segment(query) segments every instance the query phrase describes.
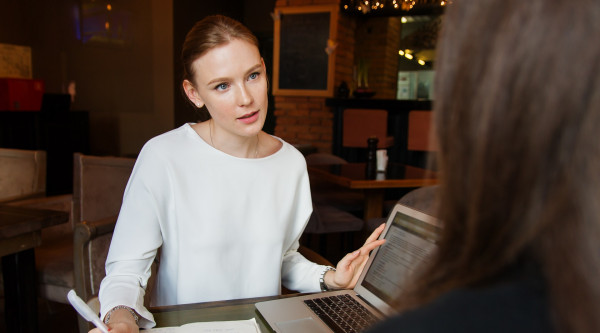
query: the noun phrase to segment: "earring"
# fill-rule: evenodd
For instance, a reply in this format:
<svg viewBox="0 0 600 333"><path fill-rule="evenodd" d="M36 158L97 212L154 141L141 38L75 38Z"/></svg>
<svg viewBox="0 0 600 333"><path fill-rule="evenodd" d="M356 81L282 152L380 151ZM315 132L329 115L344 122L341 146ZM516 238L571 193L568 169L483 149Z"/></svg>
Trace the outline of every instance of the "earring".
<svg viewBox="0 0 600 333"><path fill-rule="evenodd" d="M196 103L197 108L200 108L200 103Z"/></svg>

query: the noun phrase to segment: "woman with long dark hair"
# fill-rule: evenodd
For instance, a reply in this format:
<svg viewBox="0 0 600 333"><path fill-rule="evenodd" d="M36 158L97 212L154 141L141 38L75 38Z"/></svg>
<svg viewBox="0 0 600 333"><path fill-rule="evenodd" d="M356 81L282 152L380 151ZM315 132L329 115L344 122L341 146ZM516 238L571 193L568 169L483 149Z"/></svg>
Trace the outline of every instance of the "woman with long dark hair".
<svg viewBox="0 0 600 333"><path fill-rule="evenodd" d="M396 304L401 314L377 326L372 332L396 331L403 332L600 332L600 144L600 42L600 2L596 0L481 0L473 1L457 0L449 5L445 14L437 58L434 108L436 133L440 148L438 159L441 176L438 217L445 222L438 249L431 262L418 273Z"/></svg>

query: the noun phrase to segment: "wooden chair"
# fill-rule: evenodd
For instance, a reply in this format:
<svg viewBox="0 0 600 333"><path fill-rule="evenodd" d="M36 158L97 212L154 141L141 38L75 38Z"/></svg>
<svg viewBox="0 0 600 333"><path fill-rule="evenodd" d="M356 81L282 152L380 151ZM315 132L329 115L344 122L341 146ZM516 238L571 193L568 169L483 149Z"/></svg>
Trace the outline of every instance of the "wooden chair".
<svg viewBox="0 0 600 333"><path fill-rule="evenodd" d="M74 156L74 165L73 218L76 223L86 221L94 221L117 215L120 209L125 188L135 163L135 159L131 158L107 156L94 156L77 153Z"/></svg>
<svg viewBox="0 0 600 333"><path fill-rule="evenodd" d="M378 138L378 149L385 149L394 146L394 137L388 135L388 111L379 109L346 109L343 111L342 138L342 148L362 148L367 149L367 139L374 136Z"/></svg>
<svg viewBox="0 0 600 333"><path fill-rule="evenodd" d="M75 226L74 237L74 268L75 290L79 297L86 301L88 305L98 313L100 310L100 304L97 296L99 291L100 284L105 275L105 264L110 244L117 219L117 215L95 221L86 221L79 223ZM78 317L78 326L81 333L87 332L94 327L82 317Z"/></svg>
<svg viewBox="0 0 600 333"><path fill-rule="evenodd" d="M79 296L99 312L99 304L97 300L98 287L105 273L104 266L115 222L120 209L125 188L136 160L131 158L83 155L76 152L74 161L73 219L76 223L74 227L73 242L73 249L70 256L73 263L74 288ZM80 332L87 332L93 327L82 318L78 316Z"/></svg>
<svg viewBox="0 0 600 333"><path fill-rule="evenodd" d="M0 202L8 202L36 197L41 197L45 195L46 181L46 152L41 150L28 150L0 148Z"/></svg>
<svg viewBox="0 0 600 333"><path fill-rule="evenodd" d="M428 168L433 170L437 169L436 160L435 160L438 149L438 143L435 137L435 133L433 125L433 115L432 111L426 110L411 110L408 115L407 151L408 164L424 168Z"/></svg>
<svg viewBox="0 0 600 333"><path fill-rule="evenodd" d="M424 110L414 110L409 112L408 129L407 149L413 151L437 151L438 149L437 141L433 137L433 126L432 111Z"/></svg>

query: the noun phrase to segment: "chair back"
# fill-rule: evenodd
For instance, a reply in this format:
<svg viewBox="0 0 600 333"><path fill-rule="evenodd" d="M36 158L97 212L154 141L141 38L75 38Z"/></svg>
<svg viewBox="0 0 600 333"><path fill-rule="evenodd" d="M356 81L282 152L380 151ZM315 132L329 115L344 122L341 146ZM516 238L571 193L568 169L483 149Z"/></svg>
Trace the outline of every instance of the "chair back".
<svg viewBox="0 0 600 333"><path fill-rule="evenodd" d="M75 222L74 231L74 273L75 289L78 295L94 309L99 311L99 303L97 297L100 284L105 275L105 264L116 221L121 205L124 191L134 166L136 159L119 157L93 156L76 153L74 157L73 222ZM86 321L79 316L79 324L80 332L87 332L93 327Z"/></svg>
<svg viewBox="0 0 600 333"><path fill-rule="evenodd" d="M413 151L437 151L438 149L436 140L433 140L434 136L432 117L432 111L424 110L414 110L409 112L408 129L407 149Z"/></svg>
<svg viewBox="0 0 600 333"><path fill-rule="evenodd" d="M387 110L377 109L344 109L343 114L342 146L354 148L367 148L367 139L374 136L378 137L378 148L387 148L393 145L393 137L388 136L388 114Z"/></svg>
<svg viewBox="0 0 600 333"><path fill-rule="evenodd" d="M130 158L107 156L92 156L75 153L74 160L73 219L75 223L86 221L94 221L113 216L118 215L121 205L125 188L135 163L135 158Z"/></svg>
<svg viewBox="0 0 600 333"><path fill-rule="evenodd" d="M36 197L40 197L45 195L46 179L46 152L39 150L27 150L0 148L0 202L7 202Z"/></svg>
<svg viewBox="0 0 600 333"><path fill-rule="evenodd" d="M113 232L116 224L117 216L114 216L96 221L78 223L75 227L74 234L74 271L75 289L78 295L93 309L98 313L100 309L99 301L97 297L99 290L100 283L105 275L105 264ZM94 327L82 317L78 317L80 333L87 332Z"/></svg>

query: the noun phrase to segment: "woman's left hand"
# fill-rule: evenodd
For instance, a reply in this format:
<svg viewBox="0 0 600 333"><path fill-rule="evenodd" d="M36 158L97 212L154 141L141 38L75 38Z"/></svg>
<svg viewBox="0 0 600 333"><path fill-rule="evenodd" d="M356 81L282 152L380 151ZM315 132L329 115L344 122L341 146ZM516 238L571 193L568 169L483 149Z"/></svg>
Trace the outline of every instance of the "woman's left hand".
<svg viewBox="0 0 600 333"><path fill-rule="evenodd" d="M386 240L378 240L378 238L384 229L386 224L382 224L369 236L361 248L353 252L348 254L337 263L336 271L328 271L323 278L327 286L331 289L353 289L368 259L370 252L377 247L383 244Z"/></svg>

